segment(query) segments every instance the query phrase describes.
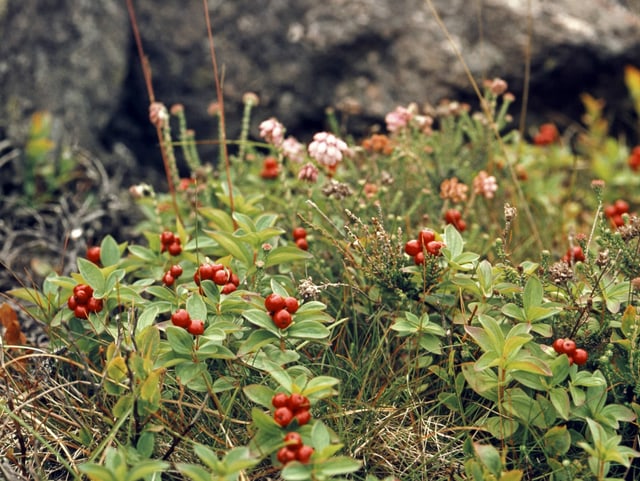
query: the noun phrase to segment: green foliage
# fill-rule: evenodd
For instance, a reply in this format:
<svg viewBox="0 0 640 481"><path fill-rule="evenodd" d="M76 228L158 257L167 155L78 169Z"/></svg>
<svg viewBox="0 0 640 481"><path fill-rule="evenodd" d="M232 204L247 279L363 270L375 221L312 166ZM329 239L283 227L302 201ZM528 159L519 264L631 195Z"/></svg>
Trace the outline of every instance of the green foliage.
<svg viewBox="0 0 640 481"><path fill-rule="evenodd" d="M47 326L55 359L65 359L56 374L62 385L77 384L64 400L74 405L91 402L73 428L62 429L69 445L80 445L77 471L92 479L191 479L195 481L280 478L287 480L374 479L385 477L519 481L523 479L622 479L636 473L634 444L640 407L640 318L638 311L640 219L627 211L623 225L613 226L604 206L619 197L639 206L636 175L623 165L626 145L610 137L601 102L585 95L585 134L580 138L578 158L559 138L528 143L509 127L507 110L513 99L489 82L484 92L486 110L474 113L453 101L426 113L407 107L405 123L388 135L371 136L358 145L353 141L336 167L317 162L303 147L299 163L280 144L249 142L246 123L237 156L230 159L229 172L201 164L182 109L171 109L190 180L177 179L177 168L169 173L177 197L155 192L140 198L142 245L108 236L101 241L99 262L78 258L76 273L48 276L41 288L22 287L9 292L30 315ZM77 285L86 284L102 307L79 317L71 307ZM284 459L285 437L294 432L313 452L306 458ZM287 405L291 419L276 418L277 395L302 396L308 405L301 411ZM32 167L46 154L46 124L33 133ZM559 337L573 342L588 355L588 361L576 355L552 345ZM14 405L0 405L22 432L27 428ZM318 169L315 183L298 178L306 162ZM262 175L264 157L274 157L278 176ZM169 230L180 249L170 252L161 240ZM175 153L169 125L163 125L165 147ZM268 308L264 301L275 293L286 307ZM305 248L295 242L294 228L305 227ZM627 72L627 82L635 100L637 73ZM203 265L223 276L204 276ZM606 176L609 187L590 183ZM180 274L165 280L177 265ZM56 424L61 415L43 421Z"/></svg>

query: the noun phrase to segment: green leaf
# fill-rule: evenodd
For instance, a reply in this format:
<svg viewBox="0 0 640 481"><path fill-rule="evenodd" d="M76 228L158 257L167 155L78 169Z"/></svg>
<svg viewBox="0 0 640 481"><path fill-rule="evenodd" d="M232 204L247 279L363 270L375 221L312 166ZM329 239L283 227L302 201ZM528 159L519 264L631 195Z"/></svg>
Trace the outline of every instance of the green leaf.
<svg viewBox="0 0 640 481"><path fill-rule="evenodd" d="M202 207L204 208L200 208L198 212L204 217L209 220L210 220L212 225L218 229L228 232L233 232L234 228L234 223L232 217L224 210L207 207Z"/></svg>
<svg viewBox="0 0 640 481"><path fill-rule="evenodd" d="M279 329L274 325L273 321L269 315L264 311L256 309L251 309L242 313L242 316L253 325L263 328L275 335L279 337L280 336Z"/></svg>
<svg viewBox="0 0 640 481"><path fill-rule="evenodd" d="M260 329L252 332L249 336L240 346L237 352L237 357L243 357L259 350L266 345L279 342L280 337L270 330Z"/></svg>
<svg viewBox="0 0 640 481"><path fill-rule="evenodd" d="M186 304L186 308L192 320L193 319L201 320L205 321L207 317L207 310L206 305L201 295L194 293L187 299Z"/></svg>
<svg viewBox="0 0 640 481"><path fill-rule="evenodd" d="M172 350L177 354L190 357L193 353L193 337L185 329L174 326L168 326L165 330L168 342Z"/></svg>
<svg viewBox="0 0 640 481"><path fill-rule="evenodd" d="M155 263L159 259L159 255L155 252L148 248L142 246L134 245L129 245L128 248L129 251L133 256L150 263Z"/></svg>
<svg viewBox="0 0 640 481"><path fill-rule="evenodd" d="M312 440L312 444L317 451L319 451L323 449L330 444L331 440L331 436L329 431L325 425L321 422L315 422L312 429L311 436Z"/></svg>
<svg viewBox="0 0 640 481"><path fill-rule="evenodd" d="M103 266L109 266L117 264L120 259L120 248L115 240L111 235L107 235L102 241L100 247L100 259Z"/></svg>
<svg viewBox="0 0 640 481"><path fill-rule="evenodd" d="M533 276L528 279L528 280L524 288L523 295L523 305L525 312L534 307L541 305L543 300L543 289L542 285L540 281L537 277Z"/></svg>
<svg viewBox="0 0 640 481"><path fill-rule="evenodd" d="M566 426L554 426L547 431L543 436L543 440L545 448L545 453L550 454L557 457L562 456L567 453L571 446L571 436Z"/></svg>
<svg viewBox="0 0 640 481"><path fill-rule="evenodd" d="M502 462L498 450L492 446L474 443L474 447L476 454L480 460L495 477L499 480L502 470Z"/></svg>
<svg viewBox="0 0 640 481"><path fill-rule="evenodd" d="M105 278L101 270L92 262L83 258L78 258L77 263L79 271L83 278L95 291L103 293L105 286Z"/></svg>
<svg viewBox="0 0 640 481"><path fill-rule="evenodd" d="M491 263L485 259L479 263L476 272L478 278L478 282L481 290L484 297L488 298L492 297L493 293L493 276Z"/></svg>
<svg viewBox="0 0 640 481"><path fill-rule="evenodd" d="M444 236L444 242L446 246L443 250L443 254L450 260L454 259L462 253L463 249L464 242L462 237L456 228L449 224L445 227Z"/></svg>
<svg viewBox="0 0 640 481"><path fill-rule="evenodd" d="M351 473L359 470L361 466L361 462L345 456L336 456L316 464L316 470L324 476L334 476Z"/></svg>
<svg viewBox="0 0 640 481"><path fill-rule="evenodd" d="M517 320L522 322L526 322L527 317L523 309L515 304L511 303L507 303L502 307L501 312L506 316Z"/></svg>
<svg viewBox="0 0 640 481"><path fill-rule="evenodd" d="M78 469L83 473L87 475L92 481L122 481L117 479L115 475L107 468L103 466L96 464L90 463L79 465Z"/></svg>
<svg viewBox="0 0 640 481"><path fill-rule="evenodd" d="M143 461L138 461L131 467L127 476L127 481L136 481L156 473L160 473L166 471L170 467L170 463L158 460L141 460Z"/></svg>
<svg viewBox="0 0 640 481"><path fill-rule="evenodd" d="M144 310L140 316L138 316L136 326L136 335L143 331L146 327L152 326L159 313L159 308L156 306L150 306Z"/></svg>
<svg viewBox="0 0 640 481"><path fill-rule="evenodd" d="M549 394L551 402L556 410L558 414L562 419L567 420L569 419L570 411L570 400L567 392L565 388L559 387L561 388L554 388L550 390Z"/></svg>
<svg viewBox="0 0 640 481"><path fill-rule="evenodd" d="M186 476L193 481L211 481L211 474L205 469L202 466L182 463L177 463L176 467L182 474Z"/></svg>
<svg viewBox="0 0 640 481"><path fill-rule="evenodd" d="M294 322L287 330L288 337L307 339L324 339L330 335L330 331L323 325L318 322L310 320L299 321Z"/></svg>
<svg viewBox="0 0 640 481"><path fill-rule="evenodd" d="M232 235L228 233L220 231L216 232L208 231L206 232L227 252L234 258L239 260L246 266L252 265L253 261L253 257L252 253L245 244L237 239Z"/></svg>
<svg viewBox="0 0 640 481"><path fill-rule="evenodd" d="M113 415L116 419L120 419L125 416L128 416L131 412L133 405L133 398L131 394L128 394L119 398L112 411Z"/></svg>
<svg viewBox="0 0 640 481"><path fill-rule="evenodd" d="M271 250L266 257L264 266L266 268L286 263L312 259L314 255L297 247L298 246L280 246Z"/></svg>
<svg viewBox="0 0 640 481"><path fill-rule="evenodd" d="M274 390L262 385L253 384L253 385L244 386L243 391L249 400L264 407L270 410L272 406L271 401L274 394Z"/></svg>
<svg viewBox="0 0 640 481"><path fill-rule="evenodd" d="M281 473L282 478L286 481L308 481L313 479L312 474L312 466L295 461L287 464L284 468Z"/></svg>

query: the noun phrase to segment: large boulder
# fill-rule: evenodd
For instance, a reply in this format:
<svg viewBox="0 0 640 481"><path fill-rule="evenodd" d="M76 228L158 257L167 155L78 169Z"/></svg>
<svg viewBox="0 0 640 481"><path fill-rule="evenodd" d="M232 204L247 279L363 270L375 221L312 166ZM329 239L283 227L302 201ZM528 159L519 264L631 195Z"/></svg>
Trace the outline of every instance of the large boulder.
<svg viewBox="0 0 640 481"><path fill-rule="evenodd" d="M101 131L105 128L116 111L129 63L130 28L123 2L116 0L86 1L82 0L0 0L0 114L0 124L6 135L19 142L24 140L31 114L38 110L49 110L59 122L60 131L65 131L76 141L89 148L96 146Z"/></svg>
<svg viewBox="0 0 640 481"><path fill-rule="evenodd" d="M290 132L303 137L324 126L326 106L358 108L365 123L379 120L397 105L413 101L433 104L444 98L473 99L467 74L457 56L459 50L476 79L504 76L517 98L523 94L526 51L531 58L531 112L548 117L551 110L576 118L580 111L579 92L587 91L607 99L611 107L621 106L626 98L622 77L624 64L640 65L640 21L636 0L559 0L552 2L537 0L433 0L433 5L451 36L446 36L427 0L209 0L215 43L224 84L229 136L238 135L242 94L251 90L262 98L253 123L273 115L279 118ZM0 97L0 126L8 127L12 136L24 126L25 113L38 109L50 109L64 121L64 127L76 135L81 144L124 142L133 147L143 161L159 164L155 133L147 118L148 98L123 1L109 0L94 2L79 0L0 0ZM190 125L201 139L217 138L217 125L206 110L216 96L201 1L135 2L141 35L152 71L156 98L168 104L184 103Z"/></svg>

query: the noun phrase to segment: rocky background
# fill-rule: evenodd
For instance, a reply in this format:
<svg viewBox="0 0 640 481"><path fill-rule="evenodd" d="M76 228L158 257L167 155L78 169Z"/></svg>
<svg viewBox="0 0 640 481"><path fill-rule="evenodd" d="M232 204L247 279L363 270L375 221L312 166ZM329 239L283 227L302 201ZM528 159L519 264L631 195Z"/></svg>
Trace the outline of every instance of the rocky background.
<svg viewBox="0 0 640 481"><path fill-rule="evenodd" d="M230 137L237 135L243 92L254 91L262 98L252 125L273 114L302 139L325 125L325 107L358 107L362 121L354 129L376 122L397 105L412 102L436 104L442 98L473 100L469 80L426 0L209 0L219 64L222 68ZM155 132L147 120L148 98L124 0L0 0L0 133L18 146L24 141L31 113L45 108L56 116L56 132L81 146L132 171L133 179L146 177L140 166L160 165ZM624 64L640 65L640 0L432 0L435 7L476 78L502 76L518 99L523 95L525 55L531 30L531 101L528 108L534 119L557 121L561 125L579 118L581 91L604 98L613 112L630 112L622 79ZM152 68L156 98L168 104L182 102L199 139L216 138L216 126L206 109L216 96L201 0L164 1L134 1L144 46ZM617 119L621 126L634 123L623 115Z"/></svg>

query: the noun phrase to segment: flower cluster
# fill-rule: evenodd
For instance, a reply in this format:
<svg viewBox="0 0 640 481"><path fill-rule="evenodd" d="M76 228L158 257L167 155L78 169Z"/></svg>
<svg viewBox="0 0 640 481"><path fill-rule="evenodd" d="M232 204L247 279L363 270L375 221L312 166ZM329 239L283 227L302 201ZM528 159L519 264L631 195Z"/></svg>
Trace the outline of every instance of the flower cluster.
<svg viewBox="0 0 640 481"><path fill-rule="evenodd" d="M298 174L298 179L304 181L311 183L317 182L319 172L316 166L309 162L304 165L300 170Z"/></svg>
<svg viewBox="0 0 640 481"><path fill-rule="evenodd" d="M488 199L493 198L498 188L497 182L495 176L491 176L484 170L479 172L477 176L473 180L473 190L476 195L481 195Z"/></svg>
<svg viewBox="0 0 640 481"><path fill-rule="evenodd" d="M303 144L298 141L295 137L289 136L282 142L281 146L282 152L285 157L293 162L298 163L302 163L305 158L305 149Z"/></svg>
<svg viewBox="0 0 640 481"><path fill-rule="evenodd" d="M260 133L260 137L264 138L267 142L277 147L281 146L284 141L284 137L285 129L283 125L273 117L262 122L259 126Z"/></svg>
<svg viewBox="0 0 640 481"><path fill-rule="evenodd" d="M462 183L455 177L449 179L445 179L442 183L440 187L440 197L446 200L450 200L455 203L459 203L465 201L467 197L468 186Z"/></svg>
<svg viewBox="0 0 640 481"><path fill-rule="evenodd" d="M409 123L413 117L413 113L407 108L399 106L393 111L388 113L385 117L386 126L388 131L393 133L402 129L406 127Z"/></svg>
<svg viewBox="0 0 640 481"><path fill-rule="evenodd" d="M344 154L348 151L348 147L346 143L332 134L327 132L322 132L314 134L313 141L309 144L308 149L309 155L320 164L332 170L336 168L337 164L342 161Z"/></svg>

